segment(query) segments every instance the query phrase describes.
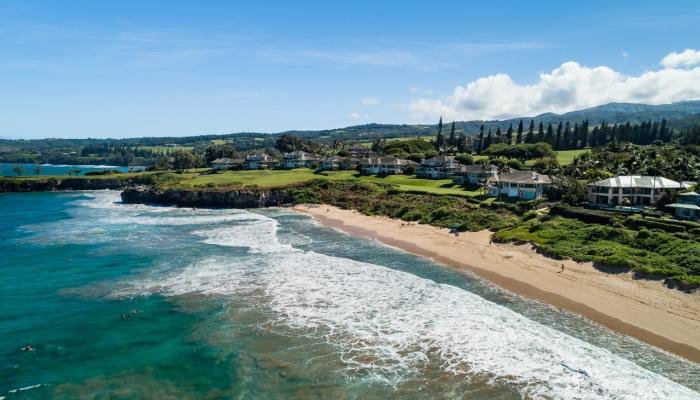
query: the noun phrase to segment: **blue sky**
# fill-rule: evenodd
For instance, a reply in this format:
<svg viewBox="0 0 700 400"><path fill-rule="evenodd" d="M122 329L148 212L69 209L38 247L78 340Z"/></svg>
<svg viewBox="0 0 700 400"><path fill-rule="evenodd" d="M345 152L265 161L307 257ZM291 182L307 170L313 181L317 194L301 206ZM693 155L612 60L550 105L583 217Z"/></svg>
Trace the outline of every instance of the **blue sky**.
<svg viewBox="0 0 700 400"><path fill-rule="evenodd" d="M369 122L392 123L434 122L440 114L449 119L497 118L550 111L560 112L610 101L668 102L700 97L700 1L647 2L643 1L531 2L399 2L341 1L336 2L32 1L5 1L0 4L0 138L77 137L113 137L217 134L244 131L273 132L291 129L326 129Z"/></svg>

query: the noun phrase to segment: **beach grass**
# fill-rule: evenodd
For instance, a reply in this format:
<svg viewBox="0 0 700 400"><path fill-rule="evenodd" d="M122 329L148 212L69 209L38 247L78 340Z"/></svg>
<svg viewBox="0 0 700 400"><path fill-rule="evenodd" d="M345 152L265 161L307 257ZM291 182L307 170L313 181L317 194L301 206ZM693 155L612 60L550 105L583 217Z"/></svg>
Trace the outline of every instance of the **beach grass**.
<svg viewBox="0 0 700 400"><path fill-rule="evenodd" d="M548 216L521 221L515 226L498 231L494 235L494 240L505 242L529 242L535 244L548 255L559 258L570 258L579 262L591 261L607 267L629 269L643 274L677 278L682 281L695 284L700 283L700 243L661 230L633 229L589 223L574 219L557 216Z"/></svg>

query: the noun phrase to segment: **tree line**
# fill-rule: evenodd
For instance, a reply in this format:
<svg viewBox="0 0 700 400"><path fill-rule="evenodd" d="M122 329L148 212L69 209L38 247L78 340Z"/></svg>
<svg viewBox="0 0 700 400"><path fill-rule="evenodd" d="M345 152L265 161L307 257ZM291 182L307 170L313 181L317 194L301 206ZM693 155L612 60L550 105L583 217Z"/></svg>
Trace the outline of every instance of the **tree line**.
<svg viewBox="0 0 700 400"><path fill-rule="evenodd" d="M549 122L546 127L541 120L537 125L534 120L530 120L529 126L526 131L522 119L516 128L511 124L504 133L499 126L494 134L490 128L486 133L482 124L474 151L481 153L494 144L502 143L511 144L522 144L547 143L555 150L570 150L601 146L609 143L628 142L641 145L651 144L658 141L665 143L670 142L674 137L674 132L666 120L662 118L661 122L655 121L648 121L637 124L632 124L628 122L624 124L608 124L604 122L600 125L591 129L587 120L572 125L568 122L559 122L556 126ZM690 141L700 139L700 133L696 136L690 135Z"/></svg>

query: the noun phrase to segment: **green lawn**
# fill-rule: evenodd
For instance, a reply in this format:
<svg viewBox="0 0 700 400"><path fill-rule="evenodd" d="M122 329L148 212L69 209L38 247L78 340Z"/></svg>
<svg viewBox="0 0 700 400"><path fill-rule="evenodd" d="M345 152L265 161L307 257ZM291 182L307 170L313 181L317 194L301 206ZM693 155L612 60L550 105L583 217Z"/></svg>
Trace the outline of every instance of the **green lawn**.
<svg viewBox="0 0 700 400"><path fill-rule="evenodd" d="M583 153L591 151L588 149L579 149L577 150L570 150L556 151L556 157L560 165L568 165L572 163L575 157Z"/></svg>
<svg viewBox="0 0 700 400"><path fill-rule="evenodd" d="M434 180L417 178L412 175L392 175L384 177L370 176L361 176L355 171L337 171L327 173L328 179L356 179L362 181L380 183L385 183L397 185L398 189L406 191L416 191L439 194L444 194L468 196L476 196L482 194L476 191L470 191L453 183L451 179Z"/></svg>
<svg viewBox="0 0 700 400"><path fill-rule="evenodd" d="M256 185L262 187L275 187L304 182L314 179L343 180L356 180L368 182L395 184L399 190L467 196L478 196L480 192L467 190L454 184L450 179L437 180L419 179L414 176L402 175L394 175L385 177L367 176L361 176L355 171L332 171L315 174L311 169L295 169L293 170L268 170L246 171L228 171L217 174L200 175L191 173L180 175L181 180L173 185L184 188L224 186L231 185L240 185L245 186Z"/></svg>
<svg viewBox="0 0 700 400"><path fill-rule="evenodd" d="M199 175L197 174L182 174L181 179L176 185L179 187L191 188L197 186L207 186L244 185L242 186L257 185L263 187L274 187L303 182L323 176L313 174L313 170L307 169L297 169L293 170L261 170L239 171L228 171L216 174Z"/></svg>
<svg viewBox="0 0 700 400"><path fill-rule="evenodd" d="M568 165L572 163L574 158L580 154L591 151L588 149L579 149L575 150L571 150L555 151L556 157L559 164L563 166ZM474 163L482 160L487 159L487 156L483 155L473 155ZM529 165L534 164L535 160L529 160L524 164Z"/></svg>

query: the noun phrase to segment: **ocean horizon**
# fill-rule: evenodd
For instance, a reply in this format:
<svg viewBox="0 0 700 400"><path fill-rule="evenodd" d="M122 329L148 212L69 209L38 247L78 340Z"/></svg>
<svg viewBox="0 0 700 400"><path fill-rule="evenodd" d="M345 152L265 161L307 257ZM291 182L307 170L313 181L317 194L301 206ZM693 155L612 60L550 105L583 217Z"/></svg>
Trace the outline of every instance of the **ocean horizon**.
<svg viewBox="0 0 700 400"><path fill-rule="evenodd" d="M118 398L300 398L641 399L700 399L699 365L607 329L580 316L505 291L466 272L460 272L367 239L358 238L322 226L308 216L280 208L250 210L198 209L121 204L118 191L0 194L2 249L0 292L0 399L109 397Z"/></svg>

